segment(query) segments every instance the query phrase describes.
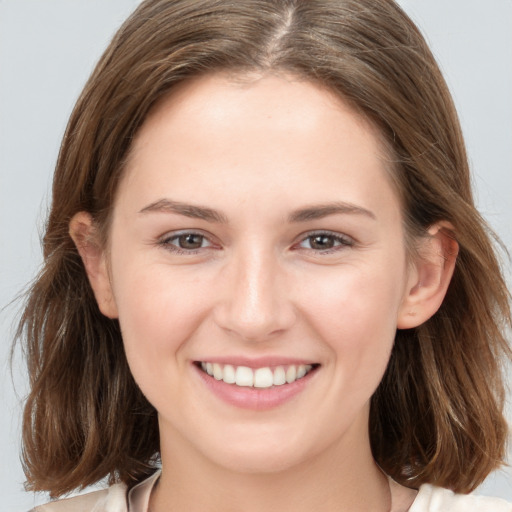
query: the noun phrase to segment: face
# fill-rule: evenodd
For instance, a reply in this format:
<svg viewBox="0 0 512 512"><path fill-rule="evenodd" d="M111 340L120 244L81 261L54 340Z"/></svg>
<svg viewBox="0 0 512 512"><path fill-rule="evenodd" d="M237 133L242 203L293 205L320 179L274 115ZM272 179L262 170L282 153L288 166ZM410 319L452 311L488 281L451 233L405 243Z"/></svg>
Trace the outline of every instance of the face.
<svg viewBox="0 0 512 512"><path fill-rule="evenodd" d="M163 450L175 448L239 472L274 471L319 458L328 453L342 456L368 448L368 403L385 370L407 296L415 278L407 262L400 206L383 161L384 157L375 130L344 103L316 85L286 76L267 76L256 80L234 81L223 75L208 75L182 86L151 113L134 142L132 155L116 197L110 235L108 262L112 299L100 305L105 313L119 318L128 360L137 384L158 411Z"/></svg>

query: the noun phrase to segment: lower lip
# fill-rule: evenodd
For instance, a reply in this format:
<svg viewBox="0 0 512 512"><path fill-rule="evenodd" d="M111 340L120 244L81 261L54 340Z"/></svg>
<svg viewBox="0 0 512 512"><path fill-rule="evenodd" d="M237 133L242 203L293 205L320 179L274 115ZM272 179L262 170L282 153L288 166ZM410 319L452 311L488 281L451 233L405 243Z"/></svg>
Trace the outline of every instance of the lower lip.
<svg viewBox="0 0 512 512"><path fill-rule="evenodd" d="M287 402L303 391L312 377L318 369L314 369L303 377L289 384L267 388L242 387L234 384L228 384L221 380L217 380L203 371L195 364L192 365L205 385L220 399L229 404L240 408L261 411L275 408Z"/></svg>

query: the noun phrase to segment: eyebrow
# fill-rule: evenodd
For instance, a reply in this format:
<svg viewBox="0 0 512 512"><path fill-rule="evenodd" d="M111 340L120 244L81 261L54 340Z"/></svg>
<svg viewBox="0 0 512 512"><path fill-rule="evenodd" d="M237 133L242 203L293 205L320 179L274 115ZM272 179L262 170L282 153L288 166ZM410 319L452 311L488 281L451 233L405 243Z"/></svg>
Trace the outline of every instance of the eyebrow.
<svg viewBox="0 0 512 512"><path fill-rule="evenodd" d="M353 204L344 202L335 202L331 203L314 205L305 208L299 209L291 213L288 218L288 222L292 223L309 221L323 218L331 215L342 214L351 214L362 215L370 218L376 220L375 214L369 210Z"/></svg>
<svg viewBox="0 0 512 512"><path fill-rule="evenodd" d="M227 224L228 220L226 216L216 210L206 207L193 205L168 199L161 199L143 208L139 213L158 212L179 214L187 217L204 220L210 222Z"/></svg>
<svg viewBox="0 0 512 512"><path fill-rule="evenodd" d="M210 222L225 224L229 222L226 215L214 209L202 206L189 204L168 199L161 199L143 208L139 213L159 212L168 213L173 213L192 218L204 220ZM330 203L314 205L292 211L288 217L288 223L297 223L320 219L329 216L339 214L352 214L361 215L376 220L375 214L369 210L353 204L344 202L334 202Z"/></svg>

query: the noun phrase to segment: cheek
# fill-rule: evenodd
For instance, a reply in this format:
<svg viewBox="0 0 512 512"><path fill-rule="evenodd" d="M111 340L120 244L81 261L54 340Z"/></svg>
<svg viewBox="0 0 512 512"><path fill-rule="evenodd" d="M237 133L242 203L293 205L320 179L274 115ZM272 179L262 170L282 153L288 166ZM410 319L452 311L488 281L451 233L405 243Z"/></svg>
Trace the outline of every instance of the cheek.
<svg viewBox="0 0 512 512"><path fill-rule="evenodd" d="M207 314L208 297L203 291L206 283L198 276L167 267L169 266L139 261L135 258L130 261L120 259L113 274L114 292L124 344L129 364L136 379L141 375L145 375L150 367L155 374L160 371L164 374L169 370L164 366L175 361L175 355L195 333Z"/></svg>
<svg viewBox="0 0 512 512"><path fill-rule="evenodd" d="M403 294L404 280L403 273L389 271L389 266L386 271L379 271L386 266L351 266L347 266L323 276L311 276L311 279L303 279L302 295L303 311L306 316L320 328L341 334L357 333L364 334L393 332L396 328L397 317Z"/></svg>
<svg viewBox="0 0 512 512"><path fill-rule="evenodd" d="M317 279L305 283L304 289L309 290L308 295L303 301L303 314L309 324L330 350L329 361L333 361L332 370L343 384L340 388L354 387L354 393L369 398L379 383L387 365L395 338L398 310L401 302L404 274L400 272L379 272L379 265L371 268L355 267L341 269L326 279Z"/></svg>

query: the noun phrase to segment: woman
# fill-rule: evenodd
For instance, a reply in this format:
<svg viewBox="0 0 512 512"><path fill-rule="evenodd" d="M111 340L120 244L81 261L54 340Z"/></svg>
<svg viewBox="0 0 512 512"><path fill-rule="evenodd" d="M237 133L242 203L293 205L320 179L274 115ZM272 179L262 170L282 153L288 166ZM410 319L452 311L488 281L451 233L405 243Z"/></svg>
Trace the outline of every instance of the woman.
<svg viewBox="0 0 512 512"><path fill-rule="evenodd" d="M452 494L469 492L502 462L507 428L503 415L502 357L510 355L502 332L510 317L508 295L484 224L473 206L467 161L456 115L443 79L420 33L392 1L150 1L144 2L119 31L94 72L71 117L55 173L52 205L44 243L45 267L30 295L20 329L26 339L33 388L25 410L24 451L29 486L58 496L109 476L110 490L45 506L39 510L152 510L353 510L360 511L511 510L505 502Z"/></svg>

